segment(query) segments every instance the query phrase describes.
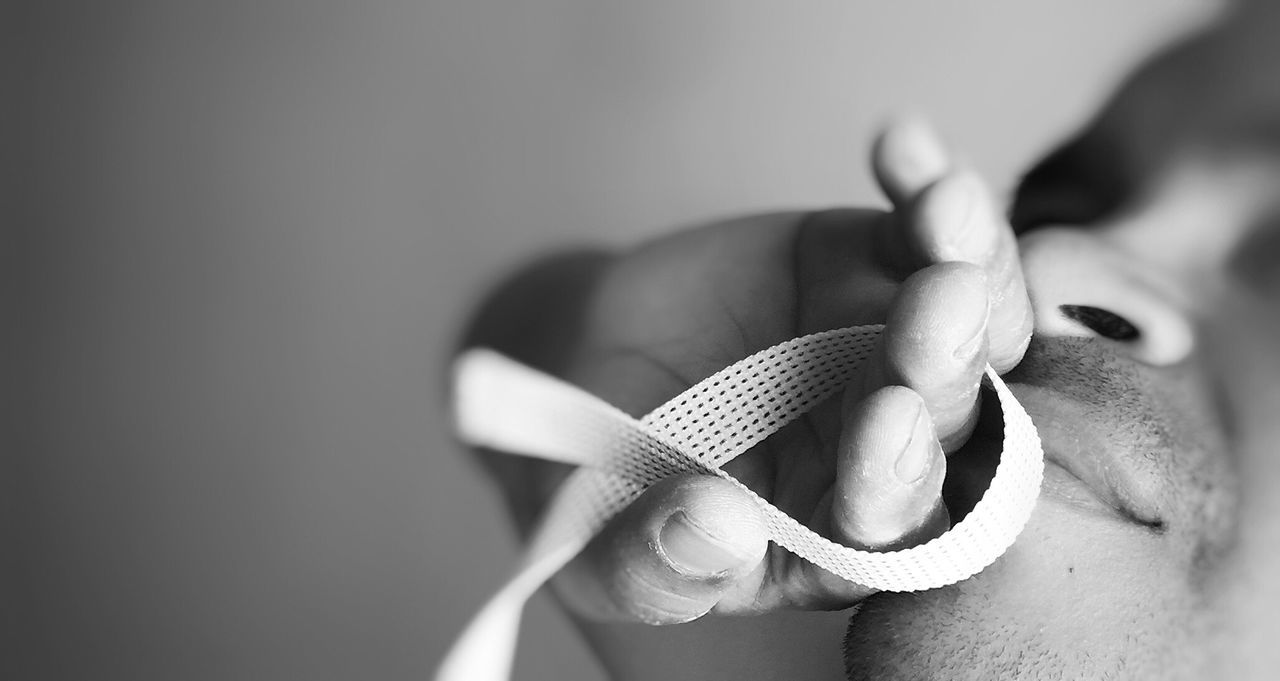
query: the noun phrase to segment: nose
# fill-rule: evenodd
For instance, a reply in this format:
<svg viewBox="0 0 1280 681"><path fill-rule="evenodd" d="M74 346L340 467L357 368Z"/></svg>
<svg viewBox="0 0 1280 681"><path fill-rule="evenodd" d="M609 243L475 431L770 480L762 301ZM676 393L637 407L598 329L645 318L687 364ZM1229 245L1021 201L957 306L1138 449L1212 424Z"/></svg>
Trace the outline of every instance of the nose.
<svg viewBox="0 0 1280 681"><path fill-rule="evenodd" d="M1110 344L1140 362L1160 366L1178 363L1190 354L1194 346L1194 325L1179 296L1160 281L1158 274L1132 255L1097 236L1074 230L1048 228L1025 235L1020 241L1024 272L1036 320L1034 333L1043 336L1095 338Z"/></svg>

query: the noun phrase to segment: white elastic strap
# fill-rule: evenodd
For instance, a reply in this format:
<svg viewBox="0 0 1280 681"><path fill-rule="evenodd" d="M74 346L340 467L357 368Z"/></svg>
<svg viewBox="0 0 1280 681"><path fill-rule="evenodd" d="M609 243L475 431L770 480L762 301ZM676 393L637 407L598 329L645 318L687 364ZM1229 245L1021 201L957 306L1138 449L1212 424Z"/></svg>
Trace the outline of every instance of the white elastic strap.
<svg viewBox="0 0 1280 681"><path fill-rule="evenodd" d="M1042 446L1029 417L990 366L986 371L1004 412L1003 453L987 492L970 513L943 535L919 546L892 552L866 552L839 545L814 533L719 468L840 390L871 351L883 327L878 325L834 330L794 339L752 355L711 376L638 420L582 390L488 350L470 350L457 360L455 381L457 429L467 444L579 465L547 507L513 579L480 610L437 672L438 681L499 681L509 676L520 614L527 599L586 545L611 517L660 479L689 472L715 475L730 481L752 497L765 515L772 540L836 575L871 588L892 591L916 591L944 586L970 577L994 562L1012 544L1028 519L1038 496L1043 469Z"/></svg>

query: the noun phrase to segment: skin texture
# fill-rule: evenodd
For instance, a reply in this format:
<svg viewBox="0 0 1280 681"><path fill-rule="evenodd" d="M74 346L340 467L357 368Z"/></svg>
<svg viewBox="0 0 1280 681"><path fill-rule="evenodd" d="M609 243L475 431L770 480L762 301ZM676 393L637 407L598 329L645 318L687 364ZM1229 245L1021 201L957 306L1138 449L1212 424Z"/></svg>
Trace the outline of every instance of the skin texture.
<svg viewBox="0 0 1280 681"><path fill-rule="evenodd" d="M1028 176L1015 208L1028 285L1037 315L1037 333L1024 362L1008 377L1053 449L1094 444L1085 433L1096 428L1121 449L1108 472L1129 474L1148 525L1086 514L1051 496L1044 495L1023 537L997 565L965 583L922 594L872 596L850 623L846 641L846 668L853 679L980 678L1273 678L1276 672L1275 586L1277 518L1273 500L1277 474L1280 297L1273 283L1280 259L1274 240L1276 165L1256 139L1243 144L1242 117L1275 117L1276 110L1255 90L1246 110L1230 110L1252 76L1242 45L1264 19L1274 36L1275 18L1248 14L1251 27L1235 23L1172 51L1140 72L1089 130ZM1131 341L1113 341L1071 322L1054 308L1063 304L1097 305L1132 321L1142 336ZM1032 386L1049 387L1079 400L1080 409L1060 410L1039 401ZM1157 148L1140 128L1155 125L1169 132ZM1175 106L1193 92L1213 104ZM1095 153L1104 147L1125 152L1121 161ZM1115 166L1127 167L1128 176L1115 178ZM1109 173L1089 172L1106 164Z"/></svg>
<svg viewBox="0 0 1280 681"><path fill-rule="evenodd" d="M946 529L950 512L941 497L947 455L957 452L976 423L979 378L986 363L1009 368L1019 360L1030 333L1031 315L1012 233L977 176L951 164L926 128L910 122L895 127L879 142L873 163L888 195L899 197L894 211L840 210L814 214L767 215L729 221L671 235L625 254L573 260L577 275L563 261L529 271L504 287L474 324L469 343L495 346L576 383L637 416L741 356L803 333L842 326L889 322L880 347L843 394L727 466L735 476L811 527L851 546L884 550L923 542ZM762 520L744 495L718 480L683 478L658 484L622 513L556 579L557 592L601 650L613 673L620 678L645 676L662 657L628 654L647 633L615 628L613 623L677 624L711 613L756 615L790 609L842 609L863 600L870 590L845 582L768 543ZM506 486L519 521L527 523L563 474L562 468L491 455L486 460ZM519 314L532 300L572 300L549 311L550 324ZM769 659L786 669L785 656Z"/></svg>
<svg viewBox="0 0 1280 681"><path fill-rule="evenodd" d="M1273 613L1280 593L1273 576L1280 567L1280 353L1280 207L1274 197L1280 170L1266 141L1280 119L1280 87L1258 82L1256 64L1272 64L1278 13L1261 5L1246 7L1218 29L1168 51L1138 72L1082 134L1028 175L1011 212L1018 242L976 177L951 165L948 153L917 123L898 124L878 141L871 161L893 210L755 216L677 233L623 255L585 255L572 275L537 288L509 286L480 317L470 342L497 346L569 379L637 416L737 358L797 335L843 325L889 322L880 352L842 396L731 464L728 470L794 516L843 544L872 548L907 546L932 538L979 493L994 455L977 385L982 364L997 364L1041 431L1050 465L1040 503L1019 542L991 568L961 584L920 594L874 594L831 577L765 542L758 517L715 480L675 479L656 486L617 518L556 581L557 591L616 678L746 678L822 671L804 663L796 638L742 636L743 625L715 615L767 615L756 620L819 629L831 619L785 620L772 613L788 609L838 609L857 604L845 637L844 670L853 679L1077 678L1114 679L1274 678L1280 663ZM564 471L541 464L490 457L491 468L508 490L518 522L531 517ZM1063 312L1062 305L1088 306L1122 318L1138 334L1115 339ZM520 305L512 290L538 290L558 325L504 323ZM923 470L906 482L896 474L899 450L908 442ZM701 644L736 640L756 643L728 653ZM696 624L636 629L634 623L674 625L711 613ZM529 276L567 271L562 263Z"/></svg>
<svg viewBox="0 0 1280 681"><path fill-rule="evenodd" d="M1188 669L1185 651L1203 646L1216 571L1220 569L1230 546L1234 471L1222 455L1227 441L1214 422L1214 405L1208 403L1195 370L1181 365L1170 371L1135 364L1122 354L1091 339L1036 339L1023 363L1008 378L1039 426L1051 461L1075 456L1078 429L1097 429L1125 447L1115 466L1134 472L1151 519L1143 523L1078 505L1046 491L1023 537L995 566L962 584L921 594L882 594L870 598L850 624L846 655L854 678L918 678L922 675L939 678L1172 678ZM1031 385L1052 388L1079 399L1084 408L1056 411Z"/></svg>

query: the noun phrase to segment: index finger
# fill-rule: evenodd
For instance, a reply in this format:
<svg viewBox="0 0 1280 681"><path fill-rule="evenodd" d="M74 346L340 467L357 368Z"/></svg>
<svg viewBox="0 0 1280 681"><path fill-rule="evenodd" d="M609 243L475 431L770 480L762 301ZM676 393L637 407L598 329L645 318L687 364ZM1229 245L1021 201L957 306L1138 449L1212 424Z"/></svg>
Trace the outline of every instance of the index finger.
<svg viewBox="0 0 1280 681"><path fill-rule="evenodd" d="M1002 373L1017 365L1026 349L1033 324L1032 310L1025 285L1015 236L1006 218L997 209L991 191L976 173L955 166L931 129L919 119L909 119L890 125L878 139L873 152L872 166L880 185L894 203L902 247L913 270L948 261L968 262L982 268L990 286L991 313L989 330L990 364Z"/></svg>
<svg viewBox="0 0 1280 681"><path fill-rule="evenodd" d="M942 178L926 189L913 208L906 230L921 256L921 267L952 261L971 263L981 268L987 280L990 310L988 333L989 348L987 361L1000 373L1007 371L1019 362L1029 342L1034 320L1022 270L1016 238L1006 219L997 211L989 189L977 175L969 171L956 171ZM963 220L955 220L956 212L964 212Z"/></svg>

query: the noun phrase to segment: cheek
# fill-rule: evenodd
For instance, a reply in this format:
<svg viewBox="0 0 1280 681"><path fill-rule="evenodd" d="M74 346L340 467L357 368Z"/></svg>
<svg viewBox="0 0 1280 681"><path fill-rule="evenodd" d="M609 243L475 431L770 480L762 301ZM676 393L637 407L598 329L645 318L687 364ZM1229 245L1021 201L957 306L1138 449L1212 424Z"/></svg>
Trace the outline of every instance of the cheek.
<svg viewBox="0 0 1280 681"><path fill-rule="evenodd" d="M1280 665L1280 624L1275 615L1280 602L1280 532L1280 480L1280 352L1280 315L1273 309L1230 310L1212 328L1217 372L1223 377L1225 400L1233 416L1233 462L1238 470L1239 496L1235 534L1224 576L1215 587L1227 596L1228 609L1223 626L1224 665L1232 670L1231 678L1275 678Z"/></svg>
<svg viewBox="0 0 1280 681"><path fill-rule="evenodd" d="M1185 574L1169 557L1168 537L1042 502L1021 538L1001 560L976 577L951 587L920 594L882 594L872 598L852 621L847 658L854 678L1131 678L1175 678L1169 670L1188 669L1178 650L1193 626L1191 598Z"/></svg>

